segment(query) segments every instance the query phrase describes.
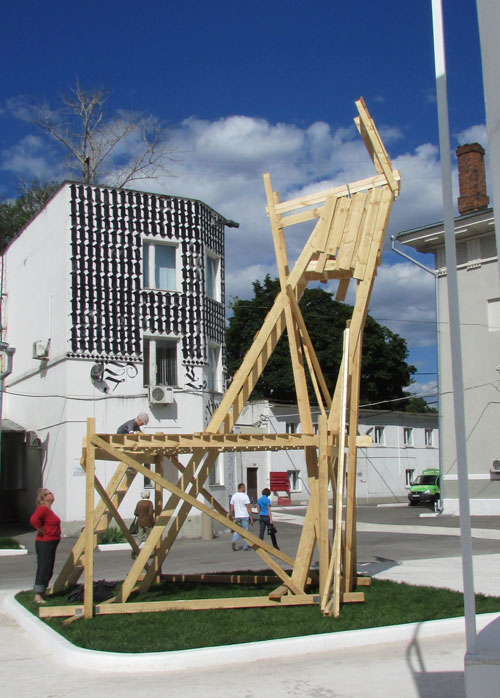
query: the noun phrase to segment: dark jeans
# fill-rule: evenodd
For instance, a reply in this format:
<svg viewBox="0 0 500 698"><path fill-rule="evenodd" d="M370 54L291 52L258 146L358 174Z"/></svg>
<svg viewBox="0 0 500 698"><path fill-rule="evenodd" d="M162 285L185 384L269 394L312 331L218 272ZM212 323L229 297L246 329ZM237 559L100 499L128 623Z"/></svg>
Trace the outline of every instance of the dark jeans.
<svg viewBox="0 0 500 698"><path fill-rule="evenodd" d="M44 593L53 574L56 551L59 541L41 541L35 540L35 546L37 557L37 566L35 582L33 589L38 593Z"/></svg>
<svg viewBox="0 0 500 698"><path fill-rule="evenodd" d="M259 538L263 540L266 529L270 522L270 516L260 515L260 527Z"/></svg>

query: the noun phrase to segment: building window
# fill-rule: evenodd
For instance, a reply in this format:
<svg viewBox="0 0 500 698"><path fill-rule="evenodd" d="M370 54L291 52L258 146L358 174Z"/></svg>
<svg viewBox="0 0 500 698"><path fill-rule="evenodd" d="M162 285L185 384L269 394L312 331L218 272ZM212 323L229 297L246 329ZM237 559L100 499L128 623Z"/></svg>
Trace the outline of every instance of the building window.
<svg viewBox="0 0 500 698"><path fill-rule="evenodd" d="M500 298L495 298L493 299L488 299L487 302L488 331L491 332L495 332L500 331Z"/></svg>
<svg viewBox="0 0 500 698"><path fill-rule="evenodd" d="M429 428L426 428L424 433L425 445L425 446L429 447L433 446L433 429Z"/></svg>
<svg viewBox="0 0 500 698"><path fill-rule="evenodd" d="M208 349L208 373L207 386L209 391L216 392L220 392L219 375L219 359L220 351L218 347L209 344Z"/></svg>
<svg viewBox="0 0 500 698"><path fill-rule="evenodd" d="M144 339L144 386L156 385L177 386L177 340Z"/></svg>
<svg viewBox="0 0 500 698"><path fill-rule="evenodd" d="M297 433L297 430L298 426L297 422L286 422L286 433L289 434L293 434Z"/></svg>
<svg viewBox="0 0 500 698"><path fill-rule="evenodd" d="M412 446L413 444L413 429L411 428L405 427L403 430L403 442L405 446Z"/></svg>
<svg viewBox="0 0 500 698"><path fill-rule="evenodd" d="M206 259L206 291L207 297L217 301L220 300L218 289L219 287L218 278L219 264L219 260L211 255L207 254Z"/></svg>
<svg viewBox="0 0 500 698"><path fill-rule="evenodd" d="M413 481L414 475L414 469L406 469L405 472L405 485L406 487L410 487Z"/></svg>
<svg viewBox="0 0 500 698"><path fill-rule="evenodd" d="M373 443L379 445L383 445L384 443L384 427L382 426L376 426L374 427L373 438Z"/></svg>
<svg viewBox="0 0 500 698"><path fill-rule="evenodd" d="M222 456L218 456L218 457L211 470L209 474L209 484L212 486L219 486L223 485L223 467Z"/></svg>
<svg viewBox="0 0 500 698"><path fill-rule="evenodd" d="M300 471L296 470L288 470L288 475L290 486L290 490L296 492L301 490Z"/></svg>
<svg viewBox="0 0 500 698"><path fill-rule="evenodd" d="M172 245L146 241L143 244L143 287L164 290L177 290L176 271L176 246Z"/></svg>
<svg viewBox="0 0 500 698"><path fill-rule="evenodd" d="M143 476L143 487L146 488L150 489L155 487L155 482L146 476ZM145 463L142 465L146 468L150 470L151 469L151 465L149 463Z"/></svg>

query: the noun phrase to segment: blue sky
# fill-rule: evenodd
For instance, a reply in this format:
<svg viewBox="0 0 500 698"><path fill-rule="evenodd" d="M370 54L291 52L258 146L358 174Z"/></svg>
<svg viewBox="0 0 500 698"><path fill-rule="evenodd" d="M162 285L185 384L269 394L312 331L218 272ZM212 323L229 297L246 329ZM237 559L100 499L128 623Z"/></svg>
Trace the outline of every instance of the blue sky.
<svg viewBox="0 0 500 698"><path fill-rule="evenodd" d="M19 117L19 104L26 96L47 100L52 107L77 79L85 89L105 86L110 93L107 105L111 117L119 109L149 113L167 122L179 157L171 178L141 183L137 188L200 198L227 217L241 222L240 229L227 231L227 288L229 295L249 296L253 279L276 273L269 226L264 211L265 199L261 173L269 171L281 198L371 175L372 167L353 125L354 101L362 94L383 138L394 164L402 173L402 195L395 205L389 229L390 234L442 219L432 35L431 0L418 0L344 3L322 0L303 2L272 0L245 3L234 0L151 0L147 4L113 0L39 3L19 0L4 7L0 46L3 67L0 101L0 196L14 196L19 177L63 178L60 155L31 124ZM419 369L417 380L423 391L435 378L434 292L432 278L387 250L375 285L370 314L407 339L411 360ZM443 0L452 148L474 139L486 146L484 106L475 0ZM299 231L288 240L291 256L304 242Z"/></svg>

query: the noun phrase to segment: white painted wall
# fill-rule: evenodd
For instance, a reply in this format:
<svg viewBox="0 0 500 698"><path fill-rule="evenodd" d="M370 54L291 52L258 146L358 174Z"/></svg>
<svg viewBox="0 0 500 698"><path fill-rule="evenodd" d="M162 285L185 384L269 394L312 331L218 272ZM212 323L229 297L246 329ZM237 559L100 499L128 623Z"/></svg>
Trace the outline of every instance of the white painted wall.
<svg viewBox="0 0 500 698"><path fill-rule="evenodd" d="M359 417L359 434L372 434L375 426L384 426L384 443L367 448L359 448L357 456L357 500L370 502L383 501L407 502L406 469L412 469L416 478L425 468L439 468L439 432L437 426L437 415L414 414L395 412L363 411ZM297 488L291 491L292 503L307 503L309 496L308 478L303 452L299 450L291 450L261 453L242 453L243 474L246 467L257 464L259 468L258 480L264 487L269 485L270 471L298 471ZM246 405L238 422L247 425L263 424L269 433L286 433L286 422L298 422L297 405L278 405L263 401L252 401ZM405 446L403 440L404 427L412 427L412 445ZM433 446L425 446L425 428L433 428ZM302 429L298 423L298 433ZM256 456L263 457L260 462Z"/></svg>

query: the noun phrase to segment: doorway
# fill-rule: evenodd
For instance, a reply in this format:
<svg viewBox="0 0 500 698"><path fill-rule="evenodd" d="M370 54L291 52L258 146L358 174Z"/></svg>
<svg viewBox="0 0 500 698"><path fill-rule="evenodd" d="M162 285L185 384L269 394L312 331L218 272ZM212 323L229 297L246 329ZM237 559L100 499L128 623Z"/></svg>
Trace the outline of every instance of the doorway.
<svg viewBox="0 0 500 698"><path fill-rule="evenodd" d="M247 493L250 500L252 504L256 503L258 497L257 492L257 479L258 467L247 467Z"/></svg>

